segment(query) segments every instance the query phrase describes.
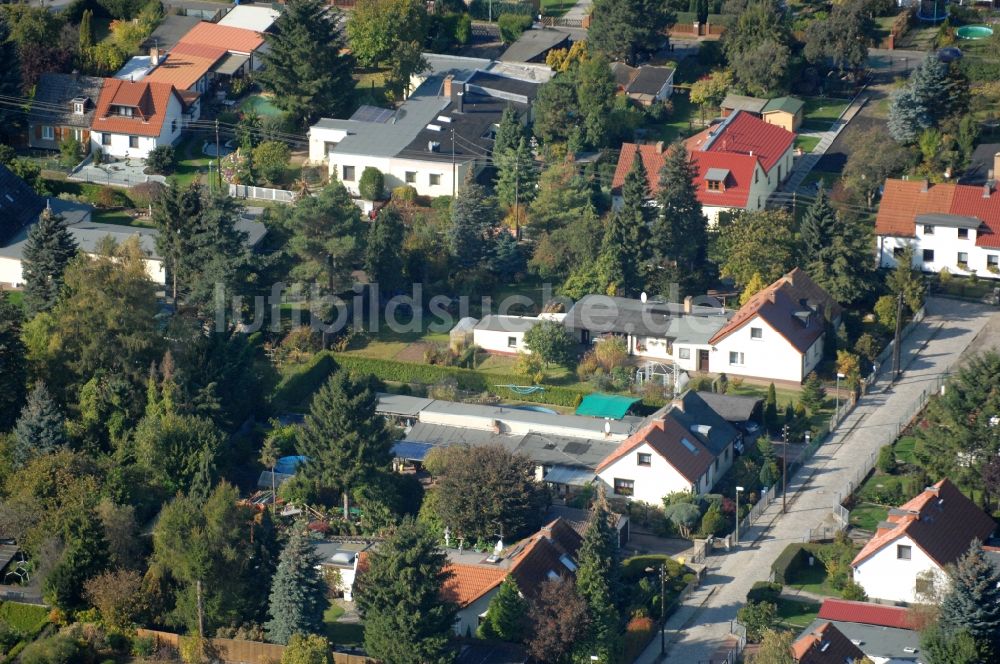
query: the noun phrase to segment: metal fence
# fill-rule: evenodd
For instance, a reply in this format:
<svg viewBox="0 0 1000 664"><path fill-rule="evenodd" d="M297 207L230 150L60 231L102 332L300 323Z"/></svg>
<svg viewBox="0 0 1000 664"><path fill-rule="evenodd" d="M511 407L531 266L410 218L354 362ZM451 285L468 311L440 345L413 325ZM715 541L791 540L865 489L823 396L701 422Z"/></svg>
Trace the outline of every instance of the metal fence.
<svg viewBox="0 0 1000 664"><path fill-rule="evenodd" d="M229 197L257 200L267 200L285 203L291 203L295 201L296 197L295 192L272 188L243 185L229 184Z"/></svg>

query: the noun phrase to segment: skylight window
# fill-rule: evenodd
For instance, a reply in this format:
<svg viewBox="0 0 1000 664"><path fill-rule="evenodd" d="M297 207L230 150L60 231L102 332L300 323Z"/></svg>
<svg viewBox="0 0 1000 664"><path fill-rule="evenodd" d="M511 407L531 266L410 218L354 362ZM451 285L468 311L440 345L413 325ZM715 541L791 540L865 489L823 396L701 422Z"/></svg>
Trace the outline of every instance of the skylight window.
<svg viewBox="0 0 1000 664"><path fill-rule="evenodd" d="M686 438L681 438L681 442L690 453L694 454L698 454L698 450L693 443Z"/></svg>
<svg viewBox="0 0 1000 664"><path fill-rule="evenodd" d="M577 566L570 557L564 554L560 556L560 561L569 571L574 572L577 570Z"/></svg>

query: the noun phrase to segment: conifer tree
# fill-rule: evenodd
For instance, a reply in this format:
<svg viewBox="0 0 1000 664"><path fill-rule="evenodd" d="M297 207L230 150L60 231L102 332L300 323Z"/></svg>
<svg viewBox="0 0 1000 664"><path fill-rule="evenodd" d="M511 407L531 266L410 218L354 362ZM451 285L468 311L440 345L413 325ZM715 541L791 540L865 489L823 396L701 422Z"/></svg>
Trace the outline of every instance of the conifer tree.
<svg viewBox="0 0 1000 664"><path fill-rule="evenodd" d="M16 420L16 415L20 412L25 400L25 390L27 375L26 351L21 336L22 310L10 300L6 291L0 288L0 433L9 430Z"/></svg>
<svg viewBox="0 0 1000 664"><path fill-rule="evenodd" d="M66 548L56 565L45 578L42 587L43 595L47 602L65 611L79 608L83 602L84 586L86 581L106 569L108 564L107 545L102 524L94 510L82 507L67 520L62 537Z"/></svg>
<svg viewBox="0 0 1000 664"><path fill-rule="evenodd" d="M299 452L311 458L304 468L304 475L320 487L334 489L342 493L345 519L349 514L349 494L389 466L393 434L385 419L376 412L377 394L372 376L354 378L346 370L335 371L314 397L298 439Z"/></svg>
<svg viewBox="0 0 1000 664"><path fill-rule="evenodd" d="M466 269L478 267L483 267L483 262L492 256L495 243L495 234L500 222L500 217L494 201L487 194L484 188L473 180L471 169L469 176L453 202L451 211L452 223L448 233L449 247L459 266Z"/></svg>
<svg viewBox="0 0 1000 664"><path fill-rule="evenodd" d="M68 230L64 217L46 210L41 215L38 222L30 227L24 250L23 273L25 284L23 303L28 316L32 317L39 312L51 309L55 304L61 289L65 270L69 262L77 254L77 243Z"/></svg>
<svg viewBox="0 0 1000 664"><path fill-rule="evenodd" d="M500 232L496 241L495 252L492 261L492 269L503 283L510 283L518 273L523 272L526 268L526 260L513 234L508 232Z"/></svg>
<svg viewBox="0 0 1000 664"><path fill-rule="evenodd" d="M387 540L370 556L368 570L357 580L354 593L364 624L364 642L367 653L385 664L411 664L415 662L446 662L451 660L448 646L456 613L456 605L441 598L441 589L449 575L443 570L448 557L438 548L436 539L423 525L407 517Z"/></svg>
<svg viewBox="0 0 1000 664"><path fill-rule="evenodd" d="M85 9L81 16L79 27L79 45L80 53L85 55L89 49L93 46L93 41L94 37L92 27L93 10L89 9Z"/></svg>
<svg viewBox="0 0 1000 664"><path fill-rule="evenodd" d="M404 284L403 271L403 259L402 250L405 230L400 212L395 207L383 207L369 227L365 255L365 269L371 282L379 284L381 293L390 296L403 288Z"/></svg>
<svg viewBox="0 0 1000 664"><path fill-rule="evenodd" d="M778 418L776 394L776 389L774 383L770 383L768 389L765 401L764 416L764 424L766 429L772 433L778 430Z"/></svg>
<svg viewBox="0 0 1000 664"><path fill-rule="evenodd" d="M707 222L696 194L697 190L694 181L697 175L697 168L683 144L677 143L669 149L660 175L657 199L659 206L659 215L654 233L654 244L657 253L655 261L675 263L682 288L689 293L697 292L703 284L707 251Z"/></svg>
<svg viewBox="0 0 1000 664"><path fill-rule="evenodd" d="M981 544L978 540L973 542L968 551L947 571L952 585L940 604L940 625L946 630L954 632L966 630L980 646L992 649L1000 648L1000 571L995 568L984 555Z"/></svg>
<svg viewBox="0 0 1000 664"><path fill-rule="evenodd" d="M800 397L800 403L807 408L810 414L814 415L821 409L826 396L826 393L821 380L815 372L811 372L804 381Z"/></svg>
<svg viewBox="0 0 1000 664"><path fill-rule="evenodd" d="M502 207L509 208L515 205L522 206L530 204L535 197L538 180L538 175L532 155L526 139L523 135L514 147L500 152L495 149L493 155L494 162L498 170L498 174L495 189L497 201Z"/></svg>
<svg viewBox="0 0 1000 664"><path fill-rule="evenodd" d="M33 458L58 451L67 444L64 416L43 382L39 381L29 395L26 403L21 412L14 429L14 444L12 452L14 467L23 467Z"/></svg>
<svg viewBox="0 0 1000 664"><path fill-rule="evenodd" d="M576 588L579 595L586 601L590 625L588 651L598 655L603 662L613 662L619 647L619 626L620 618L615 603L620 592L617 533L612 525L603 492L598 495L591 521L585 533L577 555L578 561Z"/></svg>
<svg viewBox="0 0 1000 664"><path fill-rule="evenodd" d="M498 593L490 600L485 620L481 626L481 630L483 638L494 638L504 641L515 643L519 643L523 641L525 634L528 604L522 595L515 579L508 575L498 588Z"/></svg>
<svg viewBox="0 0 1000 664"><path fill-rule="evenodd" d="M495 159L498 155L505 154L517 148L520 143L521 139L526 137L525 131L519 120L517 112L510 104L503 111L497 130L493 147L493 155Z"/></svg>
<svg viewBox="0 0 1000 664"><path fill-rule="evenodd" d="M768 286L768 285L759 273L755 272L745 286L741 293L739 301L741 306L745 304L756 294Z"/></svg>
<svg viewBox="0 0 1000 664"><path fill-rule="evenodd" d="M809 205L802 219L800 230L802 249L805 259L810 262L818 259L820 255L830 244L835 231L836 221L836 213L830 204L824 188L820 187L813 203Z"/></svg>
<svg viewBox="0 0 1000 664"><path fill-rule="evenodd" d="M297 523L292 529L291 535L280 555L277 570L272 580L269 608L271 619L265 626L270 641L286 645L294 634L313 634L322 631L323 616L327 603L325 596L325 584L318 568L320 560L308 538L304 523Z"/></svg>

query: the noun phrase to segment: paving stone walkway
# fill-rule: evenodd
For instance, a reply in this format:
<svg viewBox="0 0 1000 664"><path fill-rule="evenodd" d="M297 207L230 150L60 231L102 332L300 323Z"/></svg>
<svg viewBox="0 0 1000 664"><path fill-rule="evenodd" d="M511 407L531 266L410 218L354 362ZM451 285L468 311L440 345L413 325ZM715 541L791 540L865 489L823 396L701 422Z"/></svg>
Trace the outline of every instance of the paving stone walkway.
<svg viewBox="0 0 1000 664"><path fill-rule="evenodd" d="M883 367L871 393L861 398L857 406L814 457L789 480L787 515L781 513L782 500L777 500L742 537L741 547L724 554L709 557L703 585L689 595L667 622L667 655L662 659L658 637L635 662L646 664L662 661L695 664L724 661L717 654L731 636L732 621L754 582L768 580L771 563L789 543L804 541L810 530L828 522L833 507L847 483L855 480L881 447L892 442L925 397L955 366L963 353L988 324L993 331L1000 323L997 309L974 303L936 298L928 300L926 320L902 344L902 378L891 385L888 367Z"/></svg>

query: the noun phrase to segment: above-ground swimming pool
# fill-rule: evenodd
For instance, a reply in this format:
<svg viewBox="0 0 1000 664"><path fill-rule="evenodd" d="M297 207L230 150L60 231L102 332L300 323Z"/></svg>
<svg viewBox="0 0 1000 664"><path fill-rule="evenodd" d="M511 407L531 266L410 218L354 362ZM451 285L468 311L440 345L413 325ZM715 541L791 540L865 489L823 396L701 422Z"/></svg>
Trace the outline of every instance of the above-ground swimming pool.
<svg viewBox="0 0 1000 664"><path fill-rule="evenodd" d="M970 25L960 27L956 29L956 35L959 39L970 40L976 40L989 38L993 33L993 28L985 25Z"/></svg>
<svg viewBox="0 0 1000 664"><path fill-rule="evenodd" d="M522 405L506 405L506 407L513 409L520 410L543 413L552 414L558 414L558 411L548 408L542 406Z"/></svg>

